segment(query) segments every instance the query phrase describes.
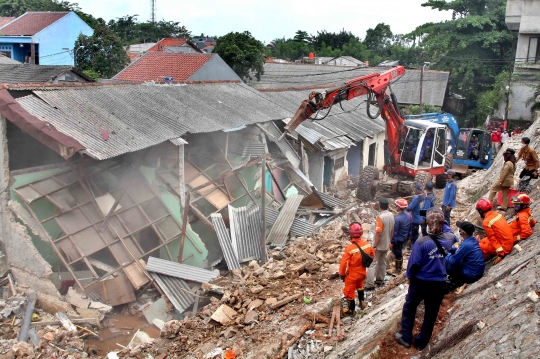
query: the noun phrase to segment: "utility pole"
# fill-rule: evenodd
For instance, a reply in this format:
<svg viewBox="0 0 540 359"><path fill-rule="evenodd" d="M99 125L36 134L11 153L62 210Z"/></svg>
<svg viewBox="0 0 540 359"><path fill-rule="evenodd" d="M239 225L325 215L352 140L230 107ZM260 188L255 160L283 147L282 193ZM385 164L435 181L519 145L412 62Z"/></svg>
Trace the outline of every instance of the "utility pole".
<svg viewBox="0 0 540 359"><path fill-rule="evenodd" d="M423 112L423 85L424 65L424 60L423 60L425 53L423 50L420 55L420 64L421 68L420 77L420 87L419 100L419 104L420 114L424 113Z"/></svg>
<svg viewBox="0 0 540 359"><path fill-rule="evenodd" d="M156 0L151 0L151 22L154 23L156 22L155 11L156 13Z"/></svg>

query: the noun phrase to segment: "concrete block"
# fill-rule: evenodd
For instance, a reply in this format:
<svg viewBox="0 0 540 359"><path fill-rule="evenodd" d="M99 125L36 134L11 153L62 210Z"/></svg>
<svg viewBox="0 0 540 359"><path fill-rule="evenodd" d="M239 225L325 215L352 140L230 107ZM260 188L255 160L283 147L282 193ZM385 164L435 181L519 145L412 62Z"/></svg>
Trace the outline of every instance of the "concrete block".
<svg viewBox="0 0 540 359"><path fill-rule="evenodd" d="M167 306L165 301L162 297L160 299L152 303L144 309L143 308L143 313L148 322L149 323L153 323L154 319L159 319L165 322L169 322L172 318L171 315L167 313Z"/></svg>
<svg viewBox="0 0 540 359"><path fill-rule="evenodd" d="M65 296L66 301L72 305L78 308L86 309L90 306L90 301L86 299L84 299L82 295L77 292L73 287L68 288L68 292Z"/></svg>
<svg viewBox="0 0 540 359"><path fill-rule="evenodd" d="M233 309L224 304L223 304L212 314L211 319L215 320L223 325L227 325L232 324L234 319L237 315L237 312Z"/></svg>

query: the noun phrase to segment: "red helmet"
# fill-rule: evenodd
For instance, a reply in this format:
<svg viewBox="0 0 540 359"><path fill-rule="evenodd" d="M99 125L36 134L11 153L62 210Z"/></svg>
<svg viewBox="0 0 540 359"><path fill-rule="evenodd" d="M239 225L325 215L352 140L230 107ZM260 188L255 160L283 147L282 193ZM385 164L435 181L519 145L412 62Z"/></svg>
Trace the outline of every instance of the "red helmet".
<svg viewBox="0 0 540 359"><path fill-rule="evenodd" d="M515 204L523 204L527 205L531 203L531 200L529 196L525 193L521 192L520 194L519 192L516 196L512 197L512 202Z"/></svg>
<svg viewBox="0 0 540 359"><path fill-rule="evenodd" d="M479 209L483 211L484 212L486 212L493 209L493 207L492 202L485 198L483 198L479 200L476 205L476 209L479 210Z"/></svg>
<svg viewBox="0 0 540 359"><path fill-rule="evenodd" d="M353 238L360 238L363 234L363 229L360 223L356 222L354 222L350 224L349 229L349 233L352 239Z"/></svg>
<svg viewBox="0 0 540 359"><path fill-rule="evenodd" d="M403 198L398 198L397 200L396 198L395 204L398 208L403 209L407 208L408 204L408 201Z"/></svg>

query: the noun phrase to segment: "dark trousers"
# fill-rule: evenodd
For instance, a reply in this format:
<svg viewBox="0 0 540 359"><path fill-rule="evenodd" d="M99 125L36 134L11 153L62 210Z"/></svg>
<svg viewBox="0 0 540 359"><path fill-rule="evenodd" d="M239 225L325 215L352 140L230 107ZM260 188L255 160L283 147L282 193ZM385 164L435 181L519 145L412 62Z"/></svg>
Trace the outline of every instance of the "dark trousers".
<svg viewBox="0 0 540 359"><path fill-rule="evenodd" d="M427 230L427 223L424 223L419 226L421 226L422 236L426 236L428 235Z"/></svg>
<svg viewBox="0 0 540 359"><path fill-rule="evenodd" d="M415 339L415 346L420 349L424 348L429 343L437 317L440 306L443 298L446 293L446 281L426 281L415 278L411 278L409 287L402 313L401 330L402 337L405 342L412 344L413 337L412 333L414 326L417 308L420 303L424 300L425 312L424 317L420 332Z"/></svg>
<svg viewBox="0 0 540 359"><path fill-rule="evenodd" d="M403 258L403 252L402 252L405 241L395 241L397 242L393 242L393 245L392 252L397 260L402 260Z"/></svg>
<svg viewBox="0 0 540 359"><path fill-rule="evenodd" d="M519 177L520 179L527 176L531 178L531 179L536 178L538 178L538 176L534 174L535 170L531 170L523 169L520 174Z"/></svg>
<svg viewBox="0 0 540 359"><path fill-rule="evenodd" d="M442 208L443 214L445 219L448 223L450 226L450 213L451 215L452 208L450 208L447 212L446 207L448 207L443 205Z"/></svg>
<svg viewBox="0 0 540 359"><path fill-rule="evenodd" d="M411 228L411 248L412 248L419 237L419 230L420 224L412 223Z"/></svg>
<svg viewBox="0 0 540 359"><path fill-rule="evenodd" d="M470 278L464 275L462 267L454 267L450 265L446 261L446 266L447 274L450 278L450 284L448 288L448 293L466 284L470 284L475 282L479 280L482 276L477 277L479 278Z"/></svg>

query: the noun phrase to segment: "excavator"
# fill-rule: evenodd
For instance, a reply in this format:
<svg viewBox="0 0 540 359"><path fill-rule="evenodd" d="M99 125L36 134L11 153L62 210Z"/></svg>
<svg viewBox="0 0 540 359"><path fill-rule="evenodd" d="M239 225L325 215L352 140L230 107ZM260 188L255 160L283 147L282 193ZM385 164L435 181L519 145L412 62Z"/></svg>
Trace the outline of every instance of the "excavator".
<svg viewBox="0 0 540 359"><path fill-rule="evenodd" d="M367 115L374 120L380 115L386 123L385 155L384 176L375 166L366 166L360 171L357 192L357 197L364 201L372 200L378 190L394 193L413 194L416 182L426 183L432 180L433 176L437 176L442 179L446 170L452 167L452 156L447 153L445 125L419 119L406 120L402 117L395 94L391 92L391 85L392 81L403 75L406 69L402 66L398 66L382 73L374 73L349 80L339 87L320 92L312 91L307 100L304 100L294 116L285 127L286 133L291 133L303 122L309 119L317 120L325 117L334 105L362 96L367 96ZM320 112L327 109L327 114L321 116ZM377 108L376 113L372 113L372 107Z"/></svg>

